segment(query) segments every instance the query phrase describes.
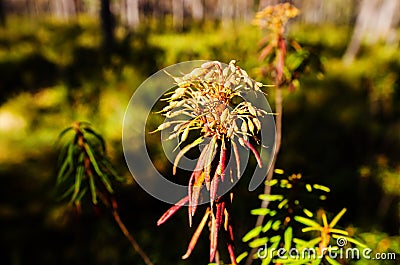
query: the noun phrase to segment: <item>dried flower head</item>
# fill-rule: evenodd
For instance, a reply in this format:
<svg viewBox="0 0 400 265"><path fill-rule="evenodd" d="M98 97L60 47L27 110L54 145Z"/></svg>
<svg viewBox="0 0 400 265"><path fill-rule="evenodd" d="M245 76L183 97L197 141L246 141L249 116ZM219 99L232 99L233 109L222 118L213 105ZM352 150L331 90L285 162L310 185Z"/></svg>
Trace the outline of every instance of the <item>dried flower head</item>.
<svg viewBox="0 0 400 265"><path fill-rule="evenodd" d="M284 27L289 20L299 15L300 13L299 9L289 3L284 3L271 6L268 6L261 11L257 12L253 21L253 23L263 29L266 29L273 32L284 32Z"/></svg>
<svg viewBox="0 0 400 265"><path fill-rule="evenodd" d="M214 260L216 251L219 231L223 226L228 236L228 249L232 263L236 264L233 251L233 234L230 222L229 208L231 201L231 196L217 196L217 192L219 183L225 181L225 172L233 172L225 169L228 161L227 150L232 148L236 163L237 177L240 178L240 157L238 149L238 144L251 150L255 156L260 167L262 163L258 152L250 141L250 137L254 139L261 128L260 118L269 113L242 99L244 93L252 92L261 92L263 84L254 80L232 60L227 66L215 61L205 63L194 69L189 73L180 77L171 76L176 83L176 89L165 99L169 104L160 111L167 119L155 131L160 131L172 127L171 133L167 140L178 138L180 144L188 140L189 131L197 131L199 135L197 139L187 144L177 155L174 162L173 171L174 175L179 161L190 149L203 143L204 145L190 178L188 188L188 196L179 201L160 218L158 225L163 223L182 206L188 203L189 207L189 224L192 225L192 218L201 199L201 191L207 190L209 196L210 206L207 210L183 258L187 258L196 244L197 239L207 220L210 220L210 263ZM241 99L237 105L232 102L235 96ZM216 168L212 167L214 159L218 162ZM233 183L233 176L229 178Z"/></svg>

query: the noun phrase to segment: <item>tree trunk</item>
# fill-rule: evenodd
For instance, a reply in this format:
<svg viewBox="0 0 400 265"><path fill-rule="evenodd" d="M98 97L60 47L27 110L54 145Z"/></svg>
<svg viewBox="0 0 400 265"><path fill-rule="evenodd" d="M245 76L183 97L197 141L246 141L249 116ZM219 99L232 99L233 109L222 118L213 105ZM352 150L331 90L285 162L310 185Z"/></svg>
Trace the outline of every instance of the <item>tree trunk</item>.
<svg viewBox="0 0 400 265"><path fill-rule="evenodd" d="M204 14L204 9L203 4L201 0L186 0L188 4L190 4L191 13L194 20L199 21L203 20Z"/></svg>
<svg viewBox="0 0 400 265"><path fill-rule="evenodd" d="M362 0L359 13L351 40L343 57L344 63L351 63L354 59L358 52L362 42L365 38L366 43L371 45L385 38L387 42L391 39L396 39L397 37L395 29L399 22L399 12L400 5L398 0Z"/></svg>
<svg viewBox="0 0 400 265"><path fill-rule="evenodd" d="M172 6L173 20L173 24L176 30L180 31L183 29L184 15L184 0L172 0Z"/></svg>
<svg viewBox="0 0 400 265"><path fill-rule="evenodd" d="M259 5L259 10L261 10L270 5L275 5L280 3L291 2L289 3L293 2L289 0L260 0Z"/></svg>
<svg viewBox="0 0 400 265"><path fill-rule="evenodd" d="M120 9L121 9L121 16L123 24L127 27L132 30L136 30L139 26L140 21L139 18L139 0L125 0L123 1L122 1Z"/></svg>
<svg viewBox="0 0 400 265"><path fill-rule="evenodd" d="M225 27L231 25L233 19L234 11L234 6L232 2L232 0L220 0L220 6L221 18L222 26Z"/></svg>
<svg viewBox="0 0 400 265"><path fill-rule="evenodd" d="M100 14L101 25L102 29L103 39L103 47L106 53L108 54L112 52L114 44L114 18L110 8L110 0L99 0L101 1Z"/></svg>
<svg viewBox="0 0 400 265"><path fill-rule="evenodd" d="M4 7L4 0L0 0L0 27L5 27L6 23L6 15Z"/></svg>
<svg viewBox="0 0 400 265"><path fill-rule="evenodd" d="M76 13L75 1L69 0L56 0L54 1L53 2L53 9L56 16L61 19L67 19L77 14Z"/></svg>

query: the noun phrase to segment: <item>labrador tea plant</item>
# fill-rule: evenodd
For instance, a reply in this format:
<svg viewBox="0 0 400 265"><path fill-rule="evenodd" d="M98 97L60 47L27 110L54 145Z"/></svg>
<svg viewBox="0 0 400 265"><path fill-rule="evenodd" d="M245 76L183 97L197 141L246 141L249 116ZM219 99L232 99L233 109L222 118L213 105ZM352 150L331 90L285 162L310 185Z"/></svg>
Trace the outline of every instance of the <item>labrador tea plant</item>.
<svg viewBox="0 0 400 265"><path fill-rule="evenodd" d="M176 84L176 89L164 99L169 103L161 112L166 118L181 117L177 120L165 120L156 131L160 131L173 126L173 128L168 140L179 138L179 145L187 143L177 155L174 162L173 172L175 176L180 159L190 150L202 144L202 149L188 182L188 194L173 206L158 220L157 224L161 225L183 205L188 204L189 226L192 226L192 219L199 204L205 200L210 202L199 225L192 238L183 259L188 258L194 248L201 233L208 220L210 232L210 262L215 261L220 234L225 234L227 239L227 247L232 264L237 264L234 249L234 236L230 210L233 198L233 192L219 196L218 191L220 184L229 181L234 182L233 178L240 179L240 155L239 148L248 148L253 153L257 160L258 166L262 167L262 161L256 148L257 140L257 134L261 128L260 116L269 115L265 110L259 109L249 102L243 101L237 104L233 102L233 97L241 97L242 93L255 92L261 92L262 84L250 78L247 73L232 61L226 66L219 62L214 61L205 63L188 74L178 77L172 76ZM227 167L230 151L233 150L233 155L236 162L236 176L233 176L233 169ZM196 131L197 139L190 141L188 136L190 131ZM201 194L205 194L209 198L204 198Z"/></svg>

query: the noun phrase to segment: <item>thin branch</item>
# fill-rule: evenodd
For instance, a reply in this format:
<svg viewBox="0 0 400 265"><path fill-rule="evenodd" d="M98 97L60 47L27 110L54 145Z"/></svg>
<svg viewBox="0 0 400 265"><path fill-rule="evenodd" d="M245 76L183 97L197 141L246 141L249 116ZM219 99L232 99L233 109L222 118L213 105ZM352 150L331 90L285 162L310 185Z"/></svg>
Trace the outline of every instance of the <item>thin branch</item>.
<svg viewBox="0 0 400 265"><path fill-rule="evenodd" d="M105 205L112 208L112 214L116 222L124 235L128 240L133 248L141 257L145 263L147 265L154 265L149 258L145 252L144 252L135 239L131 234L121 219L119 214L118 211L118 206L117 202L113 196L112 195L110 196L111 206L110 204L107 199L102 193L99 192L97 193L99 197Z"/></svg>
<svg viewBox="0 0 400 265"><path fill-rule="evenodd" d="M275 100L275 110L277 114L276 117L276 144L273 158L270 169L267 175L266 181L272 180L274 172L278 154L280 150L281 145L282 133L282 123L283 105L282 100L283 102L282 91L282 86L278 85L276 89ZM253 261L253 257L257 250L256 248L252 248L248 257L246 261L246 265L251 265ZM265 216L263 215L259 215L256 222L255 227L261 226L264 220ZM264 194L270 194L271 190L271 185L265 185L264 190ZM263 200L261 204L261 208L267 208L269 204L269 200Z"/></svg>

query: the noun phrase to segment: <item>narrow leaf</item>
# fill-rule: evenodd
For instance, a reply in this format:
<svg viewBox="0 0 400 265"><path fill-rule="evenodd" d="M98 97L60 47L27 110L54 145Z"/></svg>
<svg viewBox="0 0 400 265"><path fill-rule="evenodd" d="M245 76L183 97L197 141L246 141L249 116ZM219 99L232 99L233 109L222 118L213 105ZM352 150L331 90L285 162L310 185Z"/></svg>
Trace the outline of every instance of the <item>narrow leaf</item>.
<svg viewBox="0 0 400 265"><path fill-rule="evenodd" d="M192 238L188 246L187 252L182 256L182 259L186 259L189 257L193 250L203 229L206 223L211 211L210 212L210 208L208 208L200 223L192 237Z"/></svg>
<svg viewBox="0 0 400 265"><path fill-rule="evenodd" d="M284 247L286 251L289 251L291 247L292 242L293 232L292 227L289 227L285 230L284 235Z"/></svg>
<svg viewBox="0 0 400 265"><path fill-rule="evenodd" d="M338 222L345 213L348 210L345 208L343 208L333 219L329 225L329 227L333 228Z"/></svg>
<svg viewBox="0 0 400 265"><path fill-rule="evenodd" d="M316 222L310 219L300 216L295 216L294 218L296 221L301 223L307 226L318 228L321 228L320 224L319 224Z"/></svg>
<svg viewBox="0 0 400 265"><path fill-rule="evenodd" d="M268 238L266 237L262 237L264 238L257 238L248 244L252 248L258 248L265 245L268 241Z"/></svg>
<svg viewBox="0 0 400 265"><path fill-rule="evenodd" d="M231 143L234 153L236 165L237 175L237 179L240 179L241 174L240 169L240 157L239 153L238 148L235 142L232 139Z"/></svg>
<svg viewBox="0 0 400 265"><path fill-rule="evenodd" d="M330 257L328 256L330 255L326 255L324 256L325 258L329 263L329 264L334 265L340 265L342 264L338 262Z"/></svg>
<svg viewBox="0 0 400 265"><path fill-rule="evenodd" d="M239 263L246 257L248 256L248 252L247 251L241 254L236 258L236 262Z"/></svg>
<svg viewBox="0 0 400 265"><path fill-rule="evenodd" d="M176 173L176 169L180 159L182 158L182 156L192 148L198 145L203 142L203 137L201 137L191 143L185 146L177 155L174 161L173 171L173 175L177 174Z"/></svg>
<svg viewBox="0 0 400 265"><path fill-rule="evenodd" d="M251 214L254 215L260 215L264 216L268 214L270 211L270 209L266 208L257 208L259 209L255 209L251 210Z"/></svg>
<svg viewBox="0 0 400 265"><path fill-rule="evenodd" d="M96 189L94 181L93 175L90 175L88 176L89 180L90 188L92 197L92 201L95 205L97 204Z"/></svg>
<svg viewBox="0 0 400 265"><path fill-rule="evenodd" d="M259 236L260 233L262 229L262 226L258 226L252 229L247 233L246 234L241 241L246 242L258 236Z"/></svg>
<svg viewBox="0 0 400 265"><path fill-rule="evenodd" d="M163 214L157 222L157 226L159 226L169 219L173 214L189 201L189 197L187 196L183 198L170 208Z"/></svg>
<svg viewBox="0 0 400 265"><path fill-rule="evenodd" d="M258 152L253 145L249 142L245 140L243 140L244 144L252 151L257 161L259 167L261 168L262 166L262 161L260 156Z"/></svg>

